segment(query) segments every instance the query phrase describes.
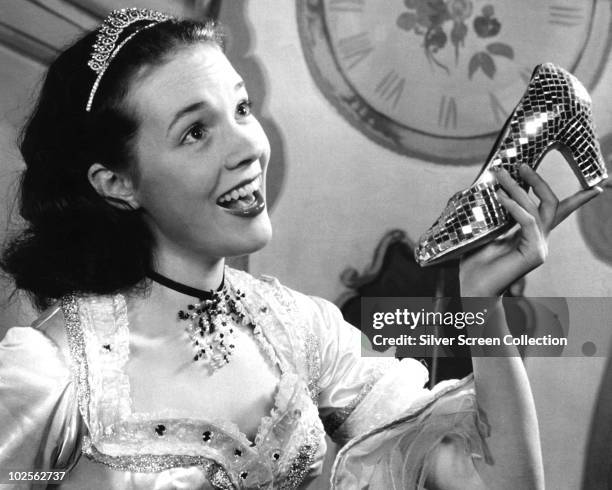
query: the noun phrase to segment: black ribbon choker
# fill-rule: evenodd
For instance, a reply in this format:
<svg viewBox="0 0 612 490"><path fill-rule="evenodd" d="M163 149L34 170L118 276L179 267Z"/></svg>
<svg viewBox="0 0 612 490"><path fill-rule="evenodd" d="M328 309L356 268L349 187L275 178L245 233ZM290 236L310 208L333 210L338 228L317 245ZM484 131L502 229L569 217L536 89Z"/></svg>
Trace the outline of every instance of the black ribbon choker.
<svg viewBox="0 0 612 490"><path fill-rule="evenodd" d="M201 301L213 299L215 291L211 290L204 290L189 286L175 281L154 271L150 270L146 274L148 278L168 288L189 296L197 298ZM224 277L220 285L217 289L217 292L222 291L224 284Z"/></svg>

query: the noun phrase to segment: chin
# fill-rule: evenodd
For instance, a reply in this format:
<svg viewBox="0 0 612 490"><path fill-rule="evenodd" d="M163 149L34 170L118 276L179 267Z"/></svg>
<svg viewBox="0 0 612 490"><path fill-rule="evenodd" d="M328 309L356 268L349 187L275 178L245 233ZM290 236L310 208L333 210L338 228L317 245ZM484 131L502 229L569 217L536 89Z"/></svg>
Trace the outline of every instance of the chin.
<svg viewBox="0 0 612 490"><path fill-rule="evenodd" d="M227 257L232 257L250 254L258 251L265 247L270 241L272 237L272 227L267 213L263 213L248 229L241 233L240 240L229 244L229 249L225 255Z"/></svg>
<svg viewBox="0 0 612 490"><path fill-rule="evenodd" d="M252 238L252 249L249 253L253 253L265 247L270 241L272 237L272 229L270 220L265 212L265 218L264 222L259 225L257 231Z"/></svg>

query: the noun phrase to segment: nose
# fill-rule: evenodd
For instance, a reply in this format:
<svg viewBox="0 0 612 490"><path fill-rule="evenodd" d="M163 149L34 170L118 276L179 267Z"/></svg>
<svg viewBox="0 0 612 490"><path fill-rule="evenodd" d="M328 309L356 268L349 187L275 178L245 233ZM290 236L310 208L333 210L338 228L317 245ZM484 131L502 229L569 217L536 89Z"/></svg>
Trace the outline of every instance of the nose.
<svg viewBox="0 0 612 490"><path fill-rule="evenodd" d="M225 166L229 171L241 167L246 167L259 160L266 154L269 143L263 130L258 122L253 121L248 123L236 123L232 124L227 136L228 145L230 149L227 155ZM261 161L262 167L267 162Z"/></svg>

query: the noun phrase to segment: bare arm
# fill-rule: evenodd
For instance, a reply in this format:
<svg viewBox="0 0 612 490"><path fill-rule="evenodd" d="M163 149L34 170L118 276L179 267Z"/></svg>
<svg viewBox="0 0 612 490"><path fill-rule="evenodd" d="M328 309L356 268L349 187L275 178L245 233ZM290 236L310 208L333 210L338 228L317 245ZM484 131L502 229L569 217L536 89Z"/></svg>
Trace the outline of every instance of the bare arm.
<svg viewBox="0 0 612 490"><path fill-rule="evenodd" d="M492 457L492 464L474 459L450 443L441 446L436 455L435 463L428 481L428 488L438 490L453 490L457 488L526 489L544 489L544 476L536 411L527 375L522 360L513 346L502 346L503 351L472 350L476 396L479 407L486 415L492 432L487 441ZM505 171L498 172L498 179L503 188L498 194L499 200L520 226L514 233L492 242L485 247L462 259L460 273L462 297L475 297L470 300L472 309L488 308L486 336L502 338L509 333L500 297L501 293L516 280L543 263L547 255L547 237L550 231L580 206L601 193L600 187L580 192L560 202L545 181L526 165L520 168L522 177L533 189L540 202L536 203Z"/></svg>
<svg viewBox="0 0 612 490"><path fill-rule="evenodd" d="M515 346L502 346L505 357L491 357L484 351L473 357L474 376L477 401L480 409L486 414L491 430L490 436L487 441L493 461L491 465L483 463L477 464L478 472L488 488L503 489L544 489L544 477L538 425L535 406L526 370ZM509 332L500 298L496 298L487 305L489 313L487 320L487 336L501 338Z"/></svg>
<svg viewBox="0 0 612 490"><path fill-rule="evenodd" d="M538 426L535 407L528 379L523 363L514 346L503 346L505 357L486 357L487 352L479 348L474 349L473 363L476 394L478 405L486 416L491 432L487 442L492 458L492 464L466 454L463 448L451 442L444 443L436 450L435 461L427 485L429 490L490 489L544 489L544 478ZM476 300L477 304L472 303L473 310L487 308L488 312L486 337L501 337L509 333L500 298ZM498 350L494 353L499 356L502 352Z"/></svg>

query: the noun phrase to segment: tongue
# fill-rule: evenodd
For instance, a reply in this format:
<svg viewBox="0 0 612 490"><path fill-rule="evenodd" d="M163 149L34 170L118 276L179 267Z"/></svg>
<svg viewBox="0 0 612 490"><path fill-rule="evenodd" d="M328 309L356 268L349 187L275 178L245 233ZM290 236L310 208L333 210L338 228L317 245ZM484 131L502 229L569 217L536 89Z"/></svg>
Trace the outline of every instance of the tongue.
<svg viewBox="0 0 612 490"><path fill-rule="evenodd" d="M231 209L241 210L250 207L254 203L255 199L253 194L246 195L248 196L241 197L237 200L233 200L229 202L224 202L224 207Z"/></svg>

